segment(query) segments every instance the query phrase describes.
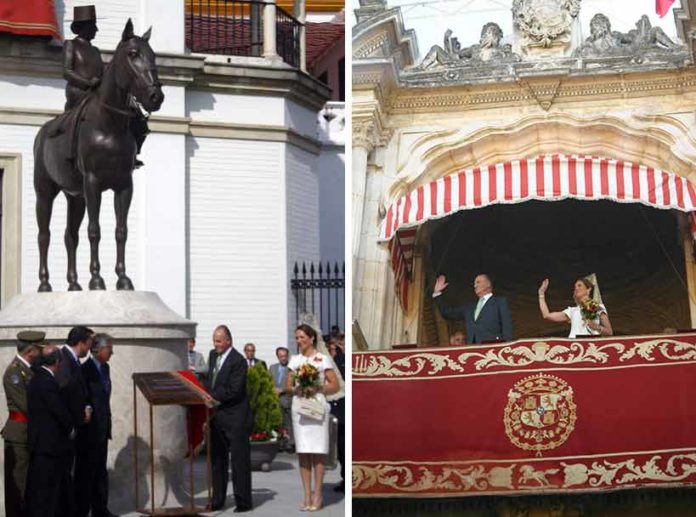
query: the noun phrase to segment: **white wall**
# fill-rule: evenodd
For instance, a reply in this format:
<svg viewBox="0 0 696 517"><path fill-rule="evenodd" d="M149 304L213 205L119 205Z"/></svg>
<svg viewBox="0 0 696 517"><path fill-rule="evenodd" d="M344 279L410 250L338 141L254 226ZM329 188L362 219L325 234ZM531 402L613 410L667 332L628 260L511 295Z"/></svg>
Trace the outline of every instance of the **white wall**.
<svg viewBox="0 0 696 517"><path fill-rule="evenodd" d="M186 135L155 133L149 135L143 147L141 158L145 163L145 167L135 171L134 176L140 180L141 190L135 193L145 201L142 203L144 232L142 239L144 248L141 257L144 282L138 288L157 292L164 302L173 310L182 315L186 315L186 270L187 266L186 243Z"/></svg>
<svg viewBox="0 0 696 517"><path fill-rule="evenodd" d="M228 324L238 347L251 340L257 345L257 355L268 362L274 359L275 347L286 342L287 335L286 269L287 259L285 244L284 144L187 137L190 224L189 228L190 300L190 318L198 322L198 348L204 353L210 350L213 330L219 324Z"/></svg>
<svg viewBox="0 0 696 517"><path fill-rule="evenodd" d="M204 91L188 91L186 98L186 113L192 120L201 121L212 121L224 123L264 125L272 125L281 126L285 125L285 114L284 110L285 102L282 97L263 97L247 95L231 95L227 93L220 93Z"/></svg>
<svg viewBox="0 0 696 517"><path fill-rule="evenodd" d="M316 262L320 259L319 232L319 181L316 170L316 156L293 147L288 146L286 153L287 169L287 236L288 242L287 253L288 275L288 342L291 343L294 329L297 325L295 300L293 294L289 288L289 284L295 262ZM294 343L291 349L295 350Z"/></svg>
<svg viewBox="0 0 696 517"><path fill-rule="evenodd" d="M65 103L65 82L62 78L56 79L7 75L3 74L0 78L0 106L18 109L46 109L63 110Z"/></svg>
<svg viewBox="0 0 696 517"><path fill-rule="evenodd" d="M323 262L329 261L342 263L345 259L345 156L342 149L332 148L323 149L317 161L317 172L319 180L320 245L320 255Z"/></svg>

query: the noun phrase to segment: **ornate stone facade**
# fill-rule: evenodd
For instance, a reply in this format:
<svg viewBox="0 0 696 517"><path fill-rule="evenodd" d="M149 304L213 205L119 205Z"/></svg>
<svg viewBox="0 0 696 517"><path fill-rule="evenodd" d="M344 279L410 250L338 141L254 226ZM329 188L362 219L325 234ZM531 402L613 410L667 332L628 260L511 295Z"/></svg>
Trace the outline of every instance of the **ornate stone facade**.
<svg viewBox="0 0 696 517"><path fill-rule="evenodd" d="M415 34L406 29L398 9L385 9L371 18L361 18L354 31L353 92L354 154L353 177L359 184L353 206L353 270L354 274L353 315L371 348L389 347L398 343L433 343L447 333L443 321L435 316L426 289L426 259L431 227L424 225L416 237L409 307L404 313L396 293L388 246L377 241L386 206L419 186L464 168L544 153L572 153L608 156L667 170L695 181L696 139L692 130L696 99L696 69L693 65L690 38L687 45L673 41L642 16L634 29L625 33L613 31L606 15L595 15L584 41L571 39L563 54L544 53L544 35L535 40L530 31L523 37L538 44L532 52L517 52L521 38L517 28L509 46L495 24L486 24L478 43L464 47L449 30L442 44L433 46L421 62L415 62ZM571 36L580 2L554 2L569 18L560 17L554 38L547 32L549 41ZM696 14L696 0L685 0L679 21L682 38L695 27L690 14ZM531 3L517 1L515 7L540 17L554 6L549 2ZM389 50L377 61L364 50L378 40L389 42ZM686 268L690 292L696 293L696 272L690 262ZM690 307L692 321L696 321L696 304ZM569 23L562 32L561 18ZM533 23L527 13L525 26Z"/></svg>

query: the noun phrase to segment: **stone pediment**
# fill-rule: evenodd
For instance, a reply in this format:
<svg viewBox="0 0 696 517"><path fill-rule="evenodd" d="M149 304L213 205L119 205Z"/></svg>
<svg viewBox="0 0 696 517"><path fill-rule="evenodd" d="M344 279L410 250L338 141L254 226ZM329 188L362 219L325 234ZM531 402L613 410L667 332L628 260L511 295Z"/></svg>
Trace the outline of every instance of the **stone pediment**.
<svg viewBox="0 0 696 517"><path fill-rule="evenodd" d="M359 22L352 29L352 45L354 62L364 59L392 59L397 68L401 69L412 65L416 62L417 46L415 31L405 29L400 8L387 9L383 0L362 0L360 9L354 11Z"/></svg>
<svg viewBox="0 0 696 517"><path fill-rule="evenodd" d="M579 22L580 0L514 0L512 10L514 33L506 38L498 24L491 22L483 25L478 43L462 46L452 30L446 32L441 45L434 45L420 62L415 62L415 35L405 30L399 7L388 9L383 0L364 0L356 13L359 22L353 30L353 55L358 72L362 59L391 59L395 67L395 81L399 86L432 88L459 85L516 82L532 77L567 76L644 72L686 68L692 61L690 48L680 42L672 41L661 28L652 26L647 16L640 16L634 28L624 33L612 30L610 21L606 15L598 13L593 17L585 40L580 39ZM549 101L543 100L542 105L547 106Z"/></svg>

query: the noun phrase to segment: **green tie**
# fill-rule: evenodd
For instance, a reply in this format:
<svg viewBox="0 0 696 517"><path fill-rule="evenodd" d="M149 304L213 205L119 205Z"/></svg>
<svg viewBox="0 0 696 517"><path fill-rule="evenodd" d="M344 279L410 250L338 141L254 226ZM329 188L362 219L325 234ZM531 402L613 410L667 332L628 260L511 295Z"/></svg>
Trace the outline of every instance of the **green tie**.
<svg viewBox="0 0 696 517"><path fill-rule="evenodd" d="M220 369L221 355L218 355L216 359L215 364L213 371L211 387L215 385L216 378Z"/></svg>
<svg viewBox="0 0 696 517"><path fill-rule="evenodd" d="M479 298L475 311L474 315L474 319L475 321L477 320L481 310L484 303L484 298L482 297L480 298Z"/></svg>

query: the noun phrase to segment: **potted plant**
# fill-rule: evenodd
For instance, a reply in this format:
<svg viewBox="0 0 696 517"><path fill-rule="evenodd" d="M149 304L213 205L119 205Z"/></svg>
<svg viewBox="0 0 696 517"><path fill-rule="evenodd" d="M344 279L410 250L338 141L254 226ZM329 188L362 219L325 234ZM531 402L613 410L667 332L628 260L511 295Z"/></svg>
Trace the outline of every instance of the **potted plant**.
<svg viewBox="0 0 696 517"><path fill-rule="evenodd" d="M247 392L253 416L253 425L250 437L252 470L270 471L272 462L279 449L279 442L286 437L286 432L282 427L282 415L278 396L275 391L272 377L263 364L258 363L247 370Z"/></svg>

